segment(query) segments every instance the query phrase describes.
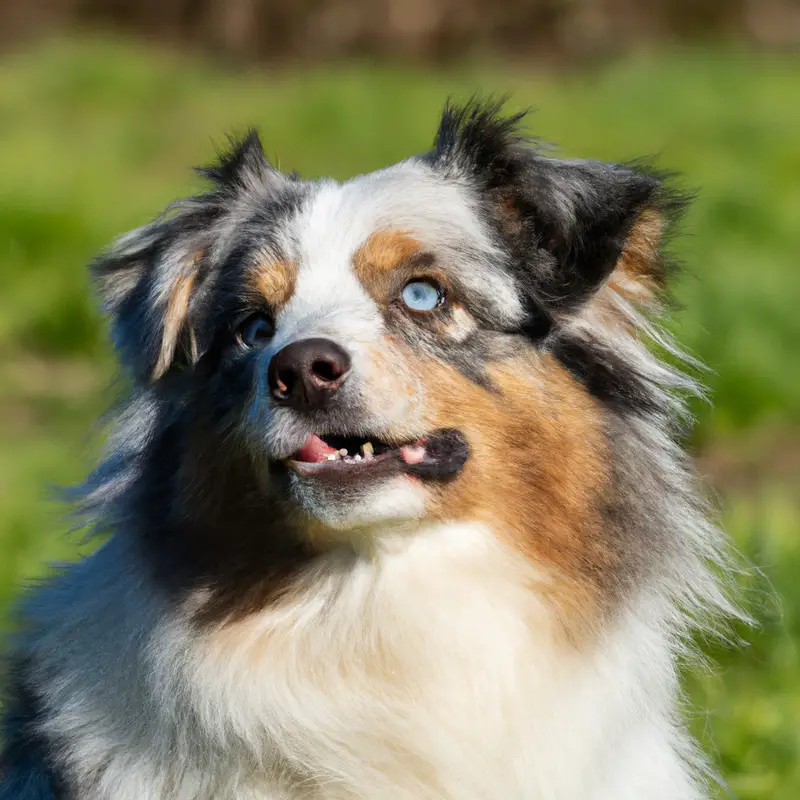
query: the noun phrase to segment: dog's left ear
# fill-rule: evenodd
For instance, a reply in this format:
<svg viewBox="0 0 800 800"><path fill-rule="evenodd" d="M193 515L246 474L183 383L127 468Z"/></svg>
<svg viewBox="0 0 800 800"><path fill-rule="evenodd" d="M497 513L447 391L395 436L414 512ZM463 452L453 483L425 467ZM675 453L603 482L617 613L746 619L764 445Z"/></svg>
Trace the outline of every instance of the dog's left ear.
<svg viewBox="0 0 800 800"><path fill-rule="evenodd" d="M197 361L210 345L210 332L204 329L202 315L204 295L208 288L212 265L220 261L233 226L237 221L235 214L242 196L250 196L257 207L268 202L291 180L268 163L257 135L252 131L243 140L235 141L215 165L197 171L213 183L207 193L172 204L161 217L121 237L110 250L95 260L91 269L105 311L111 319L113 340L121 361L138 383L147 384L157 381L175 365L190 365Z"/></svg>
<svg viewBox="0 0 800 800"><path fill-rule="evenodd" d="M503 241L520 284L531 304L554 320L577 309L599 290L618 269L625 271L625 290L637 300L664 283L665 267L659 251L666 224L674 219L683 205L680 197L666 189L662 176L639 165L617 165L593 161L561 160L545 156L544 149L518 131L524 114L502 117L500 102L470 103L463 107L446 107L429 161L452 178L474 184L486 214Z"/></svg>

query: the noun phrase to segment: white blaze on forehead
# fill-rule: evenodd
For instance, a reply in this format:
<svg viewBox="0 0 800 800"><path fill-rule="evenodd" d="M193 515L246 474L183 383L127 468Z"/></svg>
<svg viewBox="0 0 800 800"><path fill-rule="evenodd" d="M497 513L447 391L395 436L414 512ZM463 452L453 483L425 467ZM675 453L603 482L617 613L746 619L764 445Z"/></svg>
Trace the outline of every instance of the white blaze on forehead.
<svg viewBox="0 0 800 800"><path fill-rule="evenodd" d="M340 184L325 181L291 221L289 252L299 267L293 296L278 318L278 337L292 338L336 333L361 340L374 337L381 325L379 310L352 269L354 253L377 231L390 229L407 231L442 258L451 269L457 270L460 283L475 293L501 322L512 325L523 317L523 311L513 278L503 269L503 255L491 237L477 209L475 197L466 186L443 178L421 162L408 161Z"/></svg>
<svg viewBox="0 0 800 800"><path fill-rule="evenodd" d="M299 267L292 297L278 316L278 334L293 338L329 334L361 339L375 336L381 325L379 309L359 281L352 267L352 255L370 232L364 215L356 215L348 205L346 188L332 181L323 184L292 221L292 257Z"/></svg>

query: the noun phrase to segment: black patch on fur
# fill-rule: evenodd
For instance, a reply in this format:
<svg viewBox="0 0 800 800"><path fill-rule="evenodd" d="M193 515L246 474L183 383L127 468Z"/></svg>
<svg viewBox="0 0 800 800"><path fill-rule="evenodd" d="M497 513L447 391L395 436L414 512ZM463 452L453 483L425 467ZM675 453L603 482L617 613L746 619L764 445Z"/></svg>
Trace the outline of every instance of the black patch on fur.
<svg viewBox="0 0 800 800"><path fill-rule="evenodd" d="M5 748L0 757L0 800L65 800L67 795L64 785L53 764L51 746L36 728L41 713L38 700L28 686L24 678L24 665L19 664L12 668L8 707L5 711L2 729Z"/></svg>
<svg viewBox="0 0 800 800"><path fill-rule="evenodd" d="M456 429L441 429L433 433L426 441L425 447L426 453L425 459L421 463L412 465L406 465L404 469L407 473L426 479L448 480L457 477L470 455L469 445L462 432Z"/></svg>
<svg viewBox="0 0 800 800"><path fill-rule="evenodd" d="M645 209L653 209L670 221L676 218L685 204L685 197L665 187L666 174L656 172L640 162L617 165L588 160L563 160L547 157L540 145L519 131L525 112L502 117L502 101L490 100L483 103L473 100L461 107L446 106L432 152L423 158L447 176L466 177L474 184L489 219L508 255L508 264L533 309L542 309L544 315L534 315L524 329L534 340L542 338L554 316L574 310L597 290L616 265L631 229Z"/></svg>
<svg viewBox="0 0 800 800"><path fill-rule="evenodd" d="M228 616L244 615L260 609L282 592L288 578L314 555L293 526L292 519L279 498L283 495L280 474L271 475L277 483L271 492L256 479L253 463L241 440L225 441L225 420L211 417L220 414L213 384L198 388L198 395L207 394L205 401L197 397L159 431L143 457L135 493L131 498L135 517L131 523L157 584L179 602L191 591L201 589L208 590L208 601L197 616L198 622L212 622Z"/></svg>
<svg viewBox="0 0 800 800"><path fill-rule="evenodd" d="M532 341L539 341L545 338L549 334L553 327L554 322L552 317L539 303L535 302L532 298L528 298L526 317L520 328L522 334Z"/></svg>
<svg viewBox="0 0 800 800"><path fill-rule="evenodd" d="M615 353L597 342L561 336L555 339L552 345L552 352L562 365L585 386L589 393L611 407L623 411L632 411L644 414L650 414L659 411L653 388L647 380Z"/></svg>
<svg viewBox="0 0 800 800"><path fill-rule="evenodd" d="M239 184L246 173L256 173L272 167L265 156L258 132L251 127L241 139L229 137L227 150L221 152L216 163L195 169L198 174L213 182L223 189L229 189Z"/></svg>
<svg viewBox="0 0 800 800"><path fill-rule="evenodd" d="M457 106L451 103L446 104L434 142L434 150L431 156L434 163L443 164L455 162L471 173L473 177L480 178L488 189L496 188L513 179L518 165L510 156L514 149L525 145L528 140L519 130L520 124L528 114L526 110L506 117L500 116L506 99L489 99L482 103L474 98L462 106Z"/></svg>

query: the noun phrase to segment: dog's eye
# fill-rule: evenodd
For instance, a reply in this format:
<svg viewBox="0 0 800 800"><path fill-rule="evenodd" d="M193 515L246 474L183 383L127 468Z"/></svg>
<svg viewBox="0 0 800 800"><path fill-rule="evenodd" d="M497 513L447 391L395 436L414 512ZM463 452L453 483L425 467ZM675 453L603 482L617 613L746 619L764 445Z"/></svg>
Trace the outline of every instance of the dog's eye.
<svg viewBox="0 0 800 800"><path fill-rule="evenodd" d="M430 311L434 309L442 303L444 299L444 290L439 284L429 279L423 280L413 280L406 284L402 292L402 300L409 309L421 312Z"/></svg>
<svg viewBox="0 0 800 800"><path fill-rule="evenodd" d="M238 327L236 331L236 337L238 341L246 347L250 348L263 347L270 340L274 333L274 328L272 322L265 314L259 313L255 313L245 319Z"/></svg>

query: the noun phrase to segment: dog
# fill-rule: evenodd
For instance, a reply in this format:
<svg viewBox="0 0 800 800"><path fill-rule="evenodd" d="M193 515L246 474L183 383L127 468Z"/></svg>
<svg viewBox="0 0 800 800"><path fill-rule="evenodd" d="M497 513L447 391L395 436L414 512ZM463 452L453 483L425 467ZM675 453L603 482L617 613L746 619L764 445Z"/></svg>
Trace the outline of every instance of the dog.
<svg viewBox="0 0 800 800"><path fill-rule="evenodd" d="M671 266L668 243L687 200L671 178L640 161L623 164L561 159L522 132L524 113L507 115L497 100L446 104L431 151L342 183L284 174L270 164L255 131L232 143L215 165L202 169L207 190L171 205L158 219L121 237L90 268L130 392L116 413L105 456L78 491L84 522L108 538L92 556L64 569L23 601L5 715L2 800L188 800L412 798L563 800L696 800L709 796L712 772L682 721L679 667L693 631L733 612L719 573L727 550L681 442L690 423L685 401L700 389L680 350L658 324Z"/></svg>

